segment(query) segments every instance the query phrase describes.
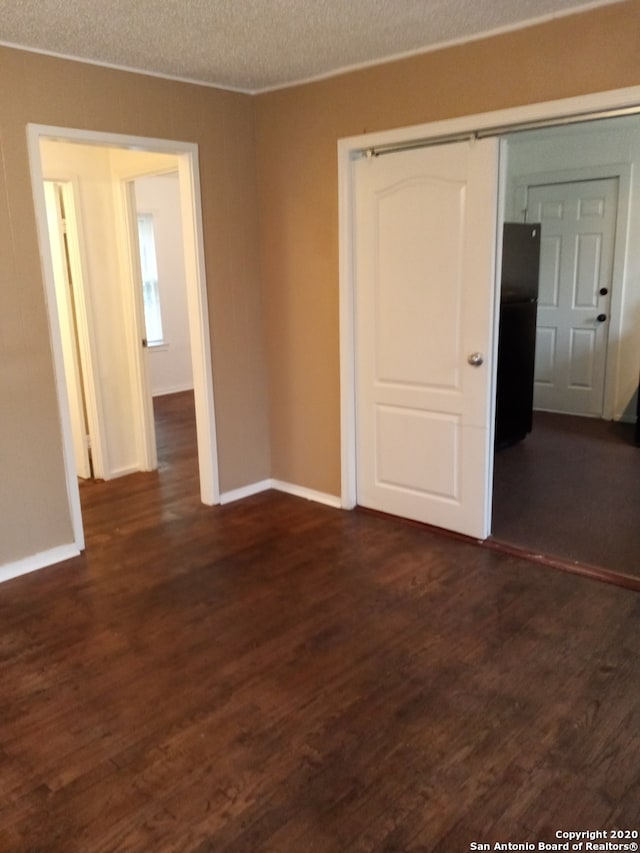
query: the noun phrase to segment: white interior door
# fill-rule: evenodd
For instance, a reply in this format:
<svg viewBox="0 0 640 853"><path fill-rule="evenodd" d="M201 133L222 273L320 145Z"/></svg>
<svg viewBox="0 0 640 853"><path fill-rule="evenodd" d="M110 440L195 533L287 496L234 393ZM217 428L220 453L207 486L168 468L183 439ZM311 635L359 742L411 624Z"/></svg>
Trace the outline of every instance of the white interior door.
<svg viewBox="0 0 640 853"><path fill-rule="evenodd" d="M527 221L541 223L541 258L536 347L534 409L582 415L603 416L604 390L618 196L618 178L609 179L532 186L528 188Z"/></svg>
<svg viewBox="0 0 640 853"><path fill-rule="evenodd" d="M91 478L91 464L89 454L89 432L87 424L82 375L79 357L79 345L76 326L74 298L70 271L69 252L66 242L66 225L61 204L62 186L52 181L44 181L44 190L54 281L62 347L65 379L71 424L76 471L78 476L84 479Z"/></svg>
<svg viewBox="0 0 640 853"><path fill-rule="evenodd" d="M488 535L492 347L498 172L498 140L490 139L416 149L360 160L354 164L356 192L355 239L357 501L361 505L482 538Z"/></svg>

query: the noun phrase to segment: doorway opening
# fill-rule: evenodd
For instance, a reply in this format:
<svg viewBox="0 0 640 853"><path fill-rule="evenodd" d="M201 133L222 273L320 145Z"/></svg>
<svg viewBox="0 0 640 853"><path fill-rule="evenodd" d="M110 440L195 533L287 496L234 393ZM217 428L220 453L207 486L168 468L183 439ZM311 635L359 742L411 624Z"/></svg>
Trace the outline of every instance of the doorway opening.
<svg viewBox="0 0 640 853"><path fill-rule="evenodd" d="M200 499L207 505L218 503L219 495L212 375L197 154L194 144L30 125L28 136L33 190L40 243L62 429L67 489L76 545L80 551L84 546L78 477L88 473L77 456L83 442L91 451L90 475L107 479L157 468L157 458L151 374L153 370L146 333L137 208L152 206L142 213L156 215L156 225L173 230L172 248L174 269L179 260L183 282L181 309L167 305L167 328L179 313L184 333L181 346L170 346L168 339L159 343L158 354L172 355L172 350L182 349L182 380L169 379L173 392L191 385L195 407ZM157 203L158 195L170 192L173 219L167 227L166 204ZM66 303L57 298L66 271ZM50 227L57 209L59 230ZM136 198L147 193L146 203ZM75 373L71 362L75 352Z"/></svg>
<svg viewBox="0 0 640 853"><path fill-rule="evenodd" d="M640 455L634 441L640 361L640 337L636 326L640 310L639 262L629 237L640 221L636 172L640 163L640 118L631 116L527 132L507 137L508 158L505 221L539 223L541 234L538 301L533 337L535 344L535 375L529 398L531 430L503 443L495 453L492 534L494 539L533 554L637 578L639 571Z"/></svg>
<svg viewBox="0 0 640 853"><path fill-rule="evenodd" d="M177 171L165 171L160 173L146 174L127 181L126 190L132 232L130 236L135 255L139 258L137 292L141 297L143 352L152 404L157 467L164 471L168 464L169 448L163 437L167 409L193 408L193 374L180 203L179 175Z"/></svg>

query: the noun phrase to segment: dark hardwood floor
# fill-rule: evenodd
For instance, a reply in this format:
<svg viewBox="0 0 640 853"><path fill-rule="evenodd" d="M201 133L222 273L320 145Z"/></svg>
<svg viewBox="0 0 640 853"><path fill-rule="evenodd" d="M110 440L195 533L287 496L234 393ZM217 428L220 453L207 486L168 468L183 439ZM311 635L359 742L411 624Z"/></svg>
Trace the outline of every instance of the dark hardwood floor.
<svg viewBox="0 0 640 853"><path fill-rule="evenodd" d="M640 596L633 592L549 569L393 520L359 512L343 512L271 491L225 507L207 508L198 503L191 398L185 394L158 404L161 471L81 488L88 549L81 557L0 585L0 850L4 853L100 853L128 851L241 852L468 851L472 843L557 841L555 831L640 827Z"/></svg>

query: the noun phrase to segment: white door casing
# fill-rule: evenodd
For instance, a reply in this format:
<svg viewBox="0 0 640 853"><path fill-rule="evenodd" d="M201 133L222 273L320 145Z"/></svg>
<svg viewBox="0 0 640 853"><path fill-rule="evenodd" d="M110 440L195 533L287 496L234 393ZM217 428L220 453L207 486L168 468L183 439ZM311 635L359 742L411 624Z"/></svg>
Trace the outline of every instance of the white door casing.
<svg viewBox="0 0 640 853"><path fill-rule="evenodd" d="M488 485L490 458L492 346L498 180L498 140L488 139L397 152L358 160L354 165L355 197L356 444L357 500L362 505L481 538L488 536ZM482 353L483 363L473 367L467 359L474 352Z"/></svg>
<svg viewBox="0 0 640 853"><path fill-rule="evenodd" d="M542 410L600 417L603 413L608 336L611 319L611 297L618 197L618 178L535 185L528 187L527 221L542 223L540 282L536 344L536 362L534 408Z"/></svg>
<svg viewBox="0 0 640 853"><path fill-rule="evenodd" d="M131 417L136 440L138 464L141 470L149 471L157 469L158 464L152 394L147 360L142 281L141 277L134 180L114 180L114 189L116 208L120 215L116 223L119 233L118 247L121 253L120 261L123 281L123 300L127 309L127 341L132 382L134 391L131 398Z"/></svg>

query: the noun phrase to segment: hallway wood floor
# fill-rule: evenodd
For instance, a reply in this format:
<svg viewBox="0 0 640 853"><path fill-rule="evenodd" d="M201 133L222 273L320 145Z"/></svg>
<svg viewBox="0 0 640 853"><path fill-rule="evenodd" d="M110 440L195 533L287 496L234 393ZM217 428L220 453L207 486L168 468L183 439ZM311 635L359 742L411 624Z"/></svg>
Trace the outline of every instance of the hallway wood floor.
<svg viewBox="0 0 640 853"><path fill-rule="evenodd" d="M638 578L640 574L640 450L634 443L634 425L597 419L540 412L534 412L533 431L525 440L496 453L494 473L493 535L497 539L533 552L554 556Z"/></svg>
<svg viewBox="0 0 640 853"><path fill-rule="evenodd" d="M207 508L198 503L191 397L179 395L159 403L158 431L161 471L81 487L88 550L80 557L0 585L0 850L4 853L206 853L399 851L468 852L471 842L555 842L558 829L637 829L640 824L640 595L447 538L413 525L360 512L344 512L271 491L225 507Z"/></svg>

